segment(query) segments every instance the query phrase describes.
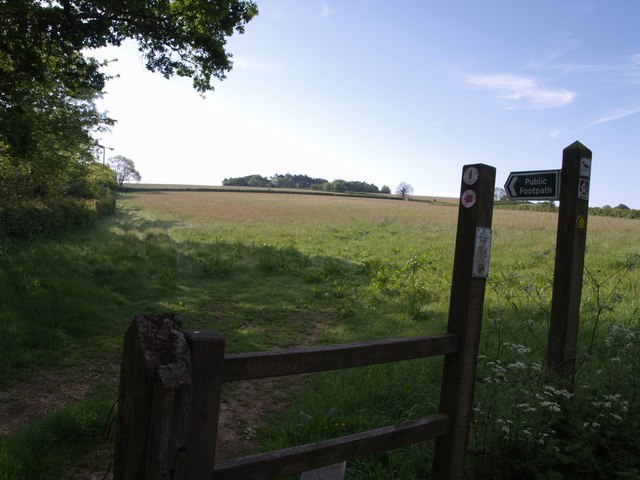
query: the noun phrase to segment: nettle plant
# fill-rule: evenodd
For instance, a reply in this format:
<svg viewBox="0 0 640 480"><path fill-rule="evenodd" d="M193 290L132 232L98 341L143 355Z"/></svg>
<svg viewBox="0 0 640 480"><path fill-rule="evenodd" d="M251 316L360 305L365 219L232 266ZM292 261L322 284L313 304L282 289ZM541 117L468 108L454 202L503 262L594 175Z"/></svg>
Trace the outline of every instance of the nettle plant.
<svg viewBox="0 0 640 480"><path fill-rule="evenodd" d="M434 304L441 300L447 290L448 286L440 269L440 258L434 254L418 253L410 248L405 255L401 255L399 250L394 251L394 256L382 260L377 258L365 258L362 263L362 271L369 276L370 282L367 291L370 301L375 303L381 299L388 302L395 302L408 317L414 320L426 319L430 316L429 306Z"/></svg>
<svg viewBox="0 0 640 480"><path fill-rule="evenodd" d="M490 291L478 367L474 414L469 450L469 468L475 478L636 478L640 475L640 406L638 395L640 380L640 330L637 311L627 307L635 286L631 274L640 264L637 255L629 258L610 274L586 270L576 372L573 384L548 376L544 365L549 317L550 293L545 287L548 275L544 272L525 275L517 271L490 281Z"/></svg>

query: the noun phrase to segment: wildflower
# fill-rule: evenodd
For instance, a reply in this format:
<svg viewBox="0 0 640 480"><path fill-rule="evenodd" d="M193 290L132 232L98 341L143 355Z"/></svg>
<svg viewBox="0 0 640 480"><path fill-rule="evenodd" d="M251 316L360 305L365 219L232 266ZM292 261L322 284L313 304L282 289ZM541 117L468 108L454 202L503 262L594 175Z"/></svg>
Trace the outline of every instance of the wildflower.
<svg viewBox="0 0 640 480"><path fill-rule="evenodd" d="M525 364L521 362L516 362L508 365L507 368L511 370L524 370L527 368Z"/></svg>
<svg viewBox="0 0 640 480"><path fill-rule="evenodd" d="M537 410L534 406L533 408L529 403L523 403L515 405L515 408L517 408L527 413L531 412L535 412Z"/></svg>
<svg viewBox="0 0 640 480"><path fill-rule="evenodd" d="M496 378L492 377L486 377L483 379L483 383L495 384L500 383L500 380Z"/></svg>
<svg viewBox="0 0 640 480"><path fill-rule="evenodd" d="M559 404L555 402L549 401L542 401L541 403L540 401L540 406L549 410L549 411L558 413L562 411Z"/></svg>
<svg viewBox="0 0 640 480"><path fill-rule="evenodd" d="M532 436L531 431L527 429L523 429L520 433L526 438L524 439L530 439Z"/></svg>
<svg viewBox="0 0 640 480"><path fill-rule="evenodd" d="M245 439L250 440L255 437L256 437L257 433L257 430L253 427L250 426L245 428L242 435Z"/></svg>
<svg viewBox="0 0 640 480"><path fill-rule="evenodd" d="M541 433L538 438L537 443L544 445L544 444L549 437L550 436L546 433Z"/></svg>
<svg viewBox="0 0 640 480"><path fill-rule="evenodd" d="M528 354L532 352L531 348L528 347L524 345L508 343L505 343L504 346L510 349L520 355L524 355Z"/></svg>
<svg viewBox="0 0 640 480"><path fill-rule="evenodd" d="M570 392L564 389L558 389L553 386L549 385L543 385L543 394L549 397L563 397L569 400L573 396Z"/></svg>

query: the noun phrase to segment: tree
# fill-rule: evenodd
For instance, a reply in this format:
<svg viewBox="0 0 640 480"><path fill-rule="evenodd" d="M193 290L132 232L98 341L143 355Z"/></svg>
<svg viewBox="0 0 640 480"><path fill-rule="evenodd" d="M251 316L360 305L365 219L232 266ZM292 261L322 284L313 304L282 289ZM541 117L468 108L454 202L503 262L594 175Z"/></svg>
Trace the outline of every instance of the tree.
<svg viewBox="0 0 640 480"><path fill-rule="evenodd" d="M240 186L244 187L248 186L248 184L247 177L231 177L229 178L225 178L222 183L223 186Z"/></svg>
<svg viewBox="0 0 640 480"><path fill-rule="evenodd" d="M94 61L85 61L80 53L67 54L60 45L52 44L45 47L43 38L32 31L23 32L18 28L22 20L16 20L15 25L4 16L8 3L0 3L0 125L0 144L4 144L5 166L20 185L20 197L41 198L65 195L74 165L92 160L95 146L91 133L103 130L114 122L98 111L94 102L104 86L104 77L98 73L99 64Z"/></svg>
<svg viewBox="0 0 640 480"><path fill-rule="evenodd" d="M384 194L389 194L391 193L391 189L387 185L383 185L380 189L380 192Z"/></svg>
<svg viewBox="0 0 640 480"><path fill-rule="evenodd" d="M249 0L187 0L165 1L75 0L46 1L32 0L4 0L0 9L0 24L7 39L0 44L0 49L12 53L32 53L21 60L23 70L34 71L47 70L51 67L40 61L32 63L34 58L52 46L62 54L67 66L72 66L74 62L87 63L81 51L110 45L118 46L128 38L137 40L148 69L160 73L167 78L175 75L192 78L195 88L202 93L213 89L211 78L223 79L232 66L231 55L225 51L226 39L235 32L243 33L245 25L258 13L256 4Z"/></svg>
<svg viewBox="0 0 640 480"><path fill-rule="evenodd" d="M1 0L0 6L0 171L19 188L11 196L44 198L68 194L77 165L92 161L96 144L93 135L108 128L114 121L98 111L95 102L103 93L107 77L100 69L105 65L86 55L87 49L120 44L128 38L137 40L147 68L168 78L174 75L191 78L195 89L201 93L213 90L212 79L223 79L232 66L231 55L225 49L227 38L235 32L242 33L246 23L257 14L257 6L251 0L174 0L170 1L74 0L43 1L39 0ZM10 189L0 189L0 194L6 193Z"/></svg>
<svg viewBox="0 0 640 480"><path fill-rule="evenodd" d="M260 175L254 175L250 176L247 182L249 186L254 187L259 187L266 188L271 186L271 185L270 181L266 178Z"/></svg>
<svg viewBox="0 0 640 480"><path fill-rule="evenodd" d="M120 155L108 159L109 164L116 174L117 183L121 189L125 181L126 182L134 181L139 182L141 179L140 173L136 170L134 162L130 159Z"/></svg>
<svg viewBox="0 0 640 480"><path fill-rule="evenodd" d="M401 182L396 188L396 194L400 195L403 199L407 197L408 195L412 194L414 190L412 186L409 184L405 182Z"/></svg>

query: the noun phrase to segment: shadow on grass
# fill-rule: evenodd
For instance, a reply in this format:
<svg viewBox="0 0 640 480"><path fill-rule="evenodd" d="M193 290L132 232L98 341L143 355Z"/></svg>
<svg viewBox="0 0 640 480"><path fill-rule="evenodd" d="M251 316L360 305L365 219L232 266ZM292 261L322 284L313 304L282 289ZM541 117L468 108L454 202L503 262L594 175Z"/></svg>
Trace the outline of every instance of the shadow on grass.
<svg viewBox="0 0 640 480"><path fill-rule="evenodd" d="M101 358L118 356L124 332L133 315L138 313L176 311L183 316L186 328L208 328L229 336L232 350L258 349L304 343L317 323L329 323L340 315L339 306L345 287L338 288L336 283L357 285L366 281L354 265L328 257L310 257L291 247L275 245L247 245L216 240L175 242L169 230L182 225L175 222L144 220L132 211L120 212L115 217L102 221L93 231L76 233L60 239L16 242L8 246L0 262L0 386L13 379L31 375L40 368L59 366Z"/></svg>

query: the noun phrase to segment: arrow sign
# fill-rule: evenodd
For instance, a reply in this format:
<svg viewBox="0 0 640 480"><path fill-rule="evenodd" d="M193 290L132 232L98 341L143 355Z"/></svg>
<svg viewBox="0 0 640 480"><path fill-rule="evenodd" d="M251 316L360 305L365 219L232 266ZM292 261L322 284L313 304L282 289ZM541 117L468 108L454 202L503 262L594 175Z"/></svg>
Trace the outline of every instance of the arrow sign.
<svg viewBox="0 0 640 480"><path fill-rule="evenodd" d="M559 186L560 176L560 170L545 170L545 171L511 172L505 184L505 190L509 199L518 201L523 200L558 200L560 192Z"/></svg>

